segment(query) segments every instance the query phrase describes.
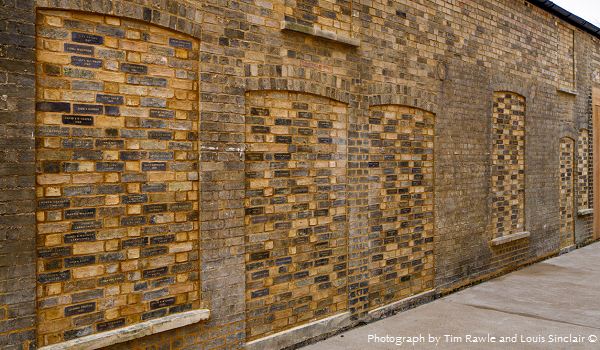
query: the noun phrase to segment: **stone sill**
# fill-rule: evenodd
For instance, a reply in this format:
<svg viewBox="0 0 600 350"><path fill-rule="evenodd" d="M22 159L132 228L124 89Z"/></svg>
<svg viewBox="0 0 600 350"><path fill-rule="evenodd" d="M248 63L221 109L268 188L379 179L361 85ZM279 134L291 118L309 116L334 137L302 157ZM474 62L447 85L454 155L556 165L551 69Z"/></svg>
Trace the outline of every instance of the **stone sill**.
<svg viewBox="0 0 600 350"><path fill-rule="evenodd" d="M344 44L356 47L360 47L360 41L361 40L337 34L333 32L317 29L311 27L298 24L287 21L283 21L281 30L286 30L298 32L341 43Z"/></svg>
<svg viewBox="0 0 600 350"><path fill-rule="evenodd" d="M530 236L530 232L524 231L525 232L520 232L508 235L491 240L490 243L491 246L497 246L509 243L518 240L525 238Z"/></svg>
<svg viewBox="0 0 600 350"><path fill-rule="evenodd" d="M583 216L593 214L594 209L582 209L578 211L578 215L581 216Z"/></svg>
<svg viewBox="0 0 600 350"><path fill-rule="evenodd" d="M580 94L575 90L564 87L559 86L555 89L559 92L568 94L576 96L577 96Z"/></svg>
<svg viewBox="0 0 600 350"><path fill-rule="evenodd" d="M210 311L206 309L201 309L168 316L109 331L86 336L68 341L39 348L38 350L93 350L151 335L196 323L208 319L210 315Z"/></svg>

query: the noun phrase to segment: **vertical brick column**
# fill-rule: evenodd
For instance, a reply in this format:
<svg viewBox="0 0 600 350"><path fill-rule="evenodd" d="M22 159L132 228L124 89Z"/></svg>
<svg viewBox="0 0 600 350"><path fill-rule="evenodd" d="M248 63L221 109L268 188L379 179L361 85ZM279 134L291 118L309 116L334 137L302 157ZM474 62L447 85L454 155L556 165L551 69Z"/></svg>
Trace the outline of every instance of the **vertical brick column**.
<svg viewBox="0 0 600 350"><path fill-rule="evenodd" d="M563 249L575 244L574 231L573 205L574 201L573 176L573 155L574 149L573 140L566 138L562 138L560 141L560 151L559 155L560 159L560 193L559 197L560 203L560 248Z"/></svg>
<svg viewBox="0 0 600 350"><path fill-rule="evenodd" d="M35 349L35 240L34 141L34 132L35 48L35 38L33 0L17 1L3 1L0 10L0 205L0 349L20 350Z"/></svg>

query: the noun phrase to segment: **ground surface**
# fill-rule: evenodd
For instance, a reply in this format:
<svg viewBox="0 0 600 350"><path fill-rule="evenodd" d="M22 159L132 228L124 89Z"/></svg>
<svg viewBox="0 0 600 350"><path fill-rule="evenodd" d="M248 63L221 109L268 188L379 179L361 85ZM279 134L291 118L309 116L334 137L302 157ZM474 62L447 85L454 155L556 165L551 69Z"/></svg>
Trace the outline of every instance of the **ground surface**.
<svg viewBox="0 0 600 350"><path fill-rule="evenodd" d="M600 242L591 245L450 295L430 303L379 321L354 329L321 342L307 346L302 350L391 349L551 349L600 349ZM407 339L402 337L416 338L414 344Z"/></svg>

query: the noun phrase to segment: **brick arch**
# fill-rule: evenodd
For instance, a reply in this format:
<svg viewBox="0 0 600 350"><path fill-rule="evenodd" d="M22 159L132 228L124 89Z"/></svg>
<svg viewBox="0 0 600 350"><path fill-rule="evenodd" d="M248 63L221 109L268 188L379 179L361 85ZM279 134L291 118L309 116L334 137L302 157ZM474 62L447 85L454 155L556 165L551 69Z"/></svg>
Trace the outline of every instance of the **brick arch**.
<svg viewBox="0 0 600 350"><path fill-rule="evenodd" d="M515 77L502 75L495 75L490 78L490 88L495 92L501 92L503 91L515 93L520 95L527 101L534 98L536 94L540 87L536 85L532 84L526 84L521 80L517 80Z"/></svg>
<svg viewBox="0 0 600 350"><path fill-rule="evenodd" d="M559 129L557 137L559 139L567 138L571 140L572 141L577 140L578 136L578 129L572 125L564 124L562 124Z"/></svg>
<svg viewBox="0 0 600 350"><path fill-rule="evenodd" d="M328 98L340 102L348 104L351 96L350 92L332 86L308 80L299 79L281 78L255 77L257 78L247 78L245 81L245 92L247 93L255 91L268 91L268 90L293 92L310 94Z"/></svg>
<svg viewBox="0 0 600 350"><path fill-rule="evenodd" d="M436 114L437 114L437 96L435 93L415 87L397 84L374 84L369 87L368 101L370 106L391 105L406 106L416 108Z"/></svg>
<svg viewBox="0 0 600 350"><path fill-rule="evenodd" d="M168 9L162 9L158 6L153 5L145 6L139 4L133 0L106 0L98 2L94 1L71 1L67 3L49 0L37 0L36 9L66 10L79 11L97 14L119 17L141 21L150 24L166 28L192 36L199 39L201 35L201 25L194 19L201 17L202 9L191 4L175 3Z"/></svg>

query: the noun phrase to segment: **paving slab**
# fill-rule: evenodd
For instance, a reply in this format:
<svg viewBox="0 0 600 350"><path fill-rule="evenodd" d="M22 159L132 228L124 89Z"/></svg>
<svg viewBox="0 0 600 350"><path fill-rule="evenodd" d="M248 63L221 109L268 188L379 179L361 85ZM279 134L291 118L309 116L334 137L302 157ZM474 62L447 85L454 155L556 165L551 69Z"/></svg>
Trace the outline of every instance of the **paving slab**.
<svg viewBox="0 0 600 350"><path fill-rule="evenodd" d="M374 349L507 349L600 349L600 242L555 258L550 259L439 299L411 310L353 329L328 339L302 348L303 350Z"/></svg>

